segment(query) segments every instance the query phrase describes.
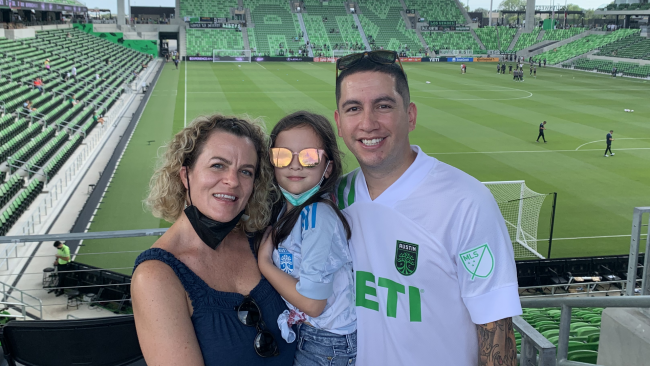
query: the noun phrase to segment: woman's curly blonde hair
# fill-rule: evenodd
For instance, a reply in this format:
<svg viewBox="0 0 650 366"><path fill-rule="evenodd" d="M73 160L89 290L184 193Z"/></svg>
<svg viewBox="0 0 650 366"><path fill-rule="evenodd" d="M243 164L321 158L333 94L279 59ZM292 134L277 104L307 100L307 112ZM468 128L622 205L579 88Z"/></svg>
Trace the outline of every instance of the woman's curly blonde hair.
<svg viewBox="0 0 650 366"><path fill-rule="evenodd" d="M182 166L193 167L211 133L218 131L224 131L240 137L248 138L253 144L256 150L258 159L253 189L244 213L249 216L248 220L241 220L236 227L242 227L247 232L252 233L262 230L268 225L271 215L272 197L277 197L276 189L273 183L274 172L270 163L268 148L268 141L262 121L217 114L215 115L198 117L188 126L176 134L172 140L166 145L166 149L163 155L159 157L157 167L149 183L149 193L144 203L154 216L170 222L176 221L183 211L185 206L187 191L181 179L180 174Z"/></svg>

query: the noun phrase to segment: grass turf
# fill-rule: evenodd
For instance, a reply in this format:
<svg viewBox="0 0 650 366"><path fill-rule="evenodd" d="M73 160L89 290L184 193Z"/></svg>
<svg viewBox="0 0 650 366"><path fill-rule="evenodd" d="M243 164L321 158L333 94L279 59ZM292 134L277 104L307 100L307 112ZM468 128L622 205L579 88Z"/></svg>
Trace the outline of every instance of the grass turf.
<svg viewBox="0 0 650 366"><path fill-rule="evenodd" d="M650 205L650 125L648 121L650 89L644 80L622 78L612 79L605 75L551 68L539 68L537 80L525 75L524 83L514 82L511 75L497 75L492 64L470 64L466 75L459 74L460 65L455 63L425 63L404 65L409 78L412 100L418 107L417 127L410 136L411 142L438 159L461 169L483 181L525 180L528 187L538 192L559 192L554 237L566 239L553 241L552 257L568 257L623 254L628 252L633 207ZM313 63L266 63L230 63L182 63L178 71L171 63L166 65L90 228L94 231L137 229L169 226L144 211L142 204L159 148L187 123L197 116L216 112L264 118L269 129L284 115L303 108L326 115L333 121L334 99L334 65ZM129 239L86 240L76 261L128 273L138 252L147 248L155 241L155 236ZM540 221L539 238L547 238L550 204L547 199ZM616 157L604 158L605 136L610 129L615 130L613 147ZM539 123L547 121L546 144L535 142ZM349 152L346 157L347 171L358 165ZM546 256L547 244L540 241L538 250ZM185 85L187 85L187 106L185 110ZM117 254L91 253L129 251ZM633 109L635 113L624 113L625 108Z"/></svg>

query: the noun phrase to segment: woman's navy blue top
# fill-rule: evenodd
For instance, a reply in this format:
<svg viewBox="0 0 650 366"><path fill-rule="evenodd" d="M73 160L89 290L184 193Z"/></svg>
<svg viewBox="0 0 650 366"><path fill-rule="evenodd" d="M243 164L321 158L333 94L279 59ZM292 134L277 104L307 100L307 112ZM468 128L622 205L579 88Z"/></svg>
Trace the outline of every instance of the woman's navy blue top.
<svg viewBox="0 0 650 366"><path fill-rule="evenodd" d="M277 318L287 308L281 297L263 276L259 283L249 294L259 306L267 330L271 332L279 348L279 355L274 357L262 358L255 351L253 343L257 333L256 328L246 326L240 322L237 316L236 307L243 302L244 296L238 293L220 292L210 287L198 276L172 254L160 248L151 248L140 254L136 260L134 270L141 263L148 260L158 260L170 266L181 282L192 303L193 313L191 318L203 357L206 366L250 365L287 366L293 364L296 343L287 344L283 339L277 324ZM252 251L252 241L250 241Z"/></svg>

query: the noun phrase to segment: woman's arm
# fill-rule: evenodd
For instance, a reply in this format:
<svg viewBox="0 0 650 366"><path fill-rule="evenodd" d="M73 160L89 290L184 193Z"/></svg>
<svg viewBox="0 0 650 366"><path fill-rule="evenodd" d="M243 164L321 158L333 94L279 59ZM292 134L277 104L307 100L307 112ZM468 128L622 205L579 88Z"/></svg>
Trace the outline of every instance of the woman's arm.
<svg viewBox="0 0 650 366"><path fill-rule="evenodd" d="M188 304L186 293L178 278L170 267L160 261L150 260L139 265L133 276L131 288L134 315L139 342L147 364L151 366L166 365L183 365L200 366L204 365L201 352L191 320L191 311Z"/></svg>
<svg viewBox="0 0 650 366"><path fill-rule="evenodd" d="M300 294L296 289L297 280L274 265L272 258L273 248L272 240L269 234L271 230L267 230L261 244L258 255L258 264L260 271L283 298L306 314L312 317L317 317L321 315L327 303L327 299L319 300L308 298Z"/></svg>

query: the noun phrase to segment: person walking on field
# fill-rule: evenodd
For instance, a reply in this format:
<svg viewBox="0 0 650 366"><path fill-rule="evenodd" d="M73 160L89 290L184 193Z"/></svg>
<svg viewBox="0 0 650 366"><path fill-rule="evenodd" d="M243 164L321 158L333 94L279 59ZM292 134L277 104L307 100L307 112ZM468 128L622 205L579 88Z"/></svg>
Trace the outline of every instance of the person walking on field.
<svg viewBox="0 0 650 366"><path fill-rule="evenodd" d="M611 148L611 144L614 139L613 138L613 130L610 130L606 137L606 145L607 145L604 157L609 157L607 153L609 152L611 155L612 156L616 155L612 152Z"/></svg>
<svg viewBox="0 0 650 366"><path fill-rule="evenodd" d="M539 133L536 142L540 143L539 142L539 138L541 137L543 139L544 143L548 143L547 142L545 139L544 131L547 129L545 127L546 121L542 121L544 122L539 125Z"/></svg>

